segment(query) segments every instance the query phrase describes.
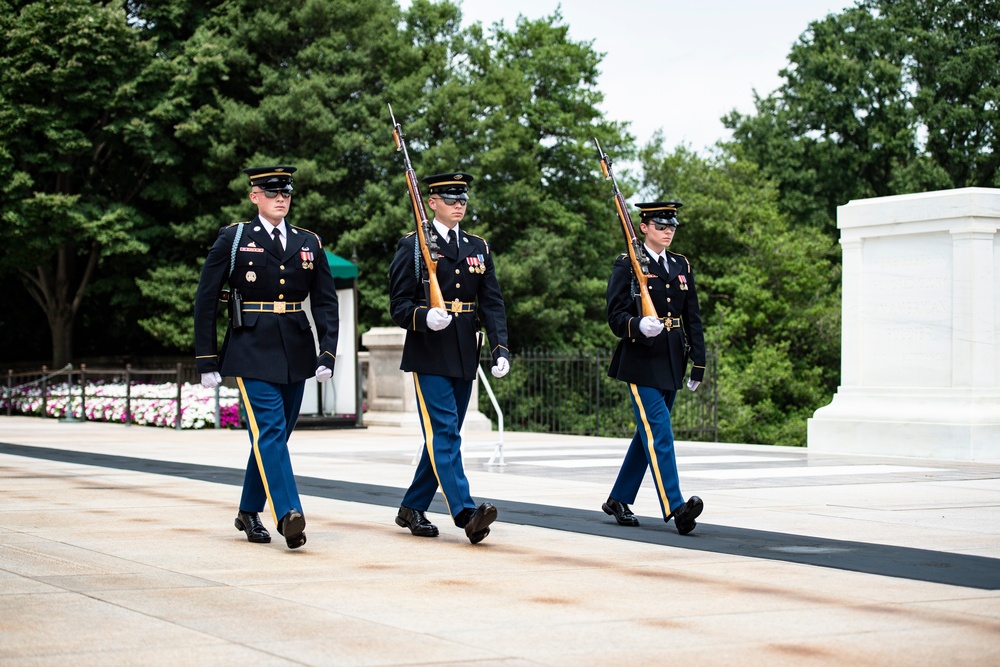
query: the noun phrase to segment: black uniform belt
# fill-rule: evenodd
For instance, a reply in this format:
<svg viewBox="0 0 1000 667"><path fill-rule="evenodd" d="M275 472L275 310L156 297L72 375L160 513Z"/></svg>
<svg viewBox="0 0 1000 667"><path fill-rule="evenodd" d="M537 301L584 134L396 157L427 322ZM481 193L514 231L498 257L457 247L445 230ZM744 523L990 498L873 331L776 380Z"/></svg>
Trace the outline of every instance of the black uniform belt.
<svg viewBox="0 0 1000 667"><path fill-rule="evenodd" d="M263 312L279 314L298 312L302 312L302 302L292 302L276 301L274 302L244 302L242 309L244 313L257 312Z"/></svg>
<svg viewBox="0 0 1000 667"><path fill-rule="evenodd" d="M456 299L450 302L445 302L444 307L445 310L452 313L469 313L474 312L476 307L474 302L462 302Z"/></svg>
<svg viewBox="0 0 1000 667"><path fill-rule="evenodd" d="M475 302L463 302L457 299L443 303L443 309L452 313L470 313L475 312L476 308ZM428 306L427 302L421 301L417 305L424 306Z"/></svg>
<svg viewBox="0 0 1000 667"><path fill-rule="evenodd" d="M673 328L678 328L681 326L681 322L680 318L664 317L658 318L663 324L665 329L669 330Z"/></svg>

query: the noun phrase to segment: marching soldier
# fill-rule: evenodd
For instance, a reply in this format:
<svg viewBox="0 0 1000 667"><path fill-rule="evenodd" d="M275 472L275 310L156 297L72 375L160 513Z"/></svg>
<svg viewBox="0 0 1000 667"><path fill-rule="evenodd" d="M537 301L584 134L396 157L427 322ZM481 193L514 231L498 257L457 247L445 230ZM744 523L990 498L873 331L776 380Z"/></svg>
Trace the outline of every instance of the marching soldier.
<svg viewBox="0 0 1000 667"><path fill-rule="evenodd" d="M668 250L678 225L677 210L682 204L674 202L637 203L641 218L639 230L644 237L644 249L649 258L648 290L659 317L641 316L632 266L626 254L615 260L606 295L608 319L611 330L621 339L613 355L608 376L628 383L637 427L611 494L601 508L621 525L637 526L639 522L628 506L634 502L647 467L651 470L665 522L673 518L677 532L684 536L692 531L703 508L703 501L695 495L685 500L681 494L675 458L671 413L676 393L683 386L689 357L694 364L685 386L693 392L704 377L706 352L693 272L688 258Z"/></svg>
<svg viewBox="0 0 1000 667"><path fill-rule="evenodd" d="M469 203L468 190L473 177L464 173L447 173L421 179L428 187L427 205L434 213L433 227L440 240L437 276L447 308L429 308L424 288L417 234L412 232L400 240L390 267L390 306L392 319L407 331L400 368L413 374L421 426L426 442L412 482L403 499L395 521L416 536L435 537L440 532L424 515L440 485L455 526L463 528L473 545L481 541L490 533L489 525L497 519L497 509L490 503L475 505L462 464L460 434L478 367L481 339L479 310L488 335L495 377L503 377L510 370L505 310L488 242L459 228Z"/></svg>
<svg viewBox="0 0 1000 667"><path fill-rule="evenodd" d="M293 473L287 443L299 414L305 380L314 375L320 383L332 377L339 334L339 312L334 281L318 234L287 224L285 218L291 205L293 166L246 168L250 187L249 199L259 210L255 219L223 228L210 251L202 271L195 304L195 343L198 369L204 386L211 388L220 384L222 375L235 377L245 406L251 446L238 513L234 524L253 543L269 543L271 538L258 515L269 503L275 525L291 550L306 543L305 520ZM221 351L217 351L216 321L217 305L223 283L229 283L230 324ZM319 343L319 351L302 303L308 297Z"/></svg>

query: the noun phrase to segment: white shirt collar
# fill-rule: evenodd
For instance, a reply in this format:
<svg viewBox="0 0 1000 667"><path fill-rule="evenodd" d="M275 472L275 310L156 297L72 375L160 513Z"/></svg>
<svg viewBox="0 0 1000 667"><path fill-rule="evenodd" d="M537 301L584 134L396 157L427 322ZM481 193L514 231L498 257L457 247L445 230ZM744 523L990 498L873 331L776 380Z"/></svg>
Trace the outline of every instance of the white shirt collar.
<svg viewBox="0 0 1000 667"><path fill-rule="evenodd" d="M665 249L659 254L653 252L648 246L644 244L644 247L647 253L652 257L654 261L659 262L659 259L662 258L665 264L668 260Z"/></svg>
<svg viewBox="0 0 1000 667"><path fill-rule="evenodd" d="M438 234L441 238L443 243L447 243L449 228L445 225L435 218L433 224ZM459 224L455 224L457 225L453 228L456 234L456 240L459 238L460 234Z"/></svg>
<svg viewBox="0 0 1000 667"><path fill-rule="evenodd" d="M280 222L276 226L279 230L281 238L287 238L287 230L284 218L282 218ZM273 230L275 227L271 225L271 223L261 218L261 220L264 224L264 227L269 235L273 236Z"/></svg>

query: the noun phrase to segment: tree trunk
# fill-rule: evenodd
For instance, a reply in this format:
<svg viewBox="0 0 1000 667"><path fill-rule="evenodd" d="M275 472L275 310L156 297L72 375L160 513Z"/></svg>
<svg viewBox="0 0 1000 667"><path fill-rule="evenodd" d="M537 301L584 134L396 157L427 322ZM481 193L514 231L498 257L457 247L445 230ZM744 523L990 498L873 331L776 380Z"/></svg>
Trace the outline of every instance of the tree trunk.
<svg viewBox="0 0 1000 667"><path fill-rule="evenodd" d="M73 357L72 341L75 317L100 255L100 245L94 241L91 246L85 269L79 277L79 283L74 287L74 253L71 248L61 247L57 249L55 267L40 265L36 266L34 272L22 272L29 293L45 312L50 329L52 344L52 367L58 369L71 362Z"/></svg>
<svg viewBox="0 0 1000 667"><path fill-rule="evenodd" d="M49 322L52 344L52 369L60 369L72 361L72 345L74 322L74 313L68 309L63 309L53 314L47 313Z"/></svg>

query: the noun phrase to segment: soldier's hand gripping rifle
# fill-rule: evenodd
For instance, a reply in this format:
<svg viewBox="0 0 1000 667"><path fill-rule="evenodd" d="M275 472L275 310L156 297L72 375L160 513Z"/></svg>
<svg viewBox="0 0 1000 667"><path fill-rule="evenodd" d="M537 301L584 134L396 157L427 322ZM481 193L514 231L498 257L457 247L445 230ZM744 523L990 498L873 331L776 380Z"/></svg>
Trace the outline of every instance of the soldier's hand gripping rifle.
<svg viewBox="0 0 1000 667"><path fill-rule="evenodd" d="M393 127L393 136L397 151L403 152L406 180L416 225L416 231L423 263L427 273L427 299L430 308L445 308L443 295L436 275L439 247L437 243L437 236L426 214L424 204L416 177L409 158L401 125L396 122L390 104L388 105Z"/></svg>
<svg viewBox="0 0 1000 667"><path fill-rule="evenodd" d="M638 239L624 199L615 180L611 165L611 160L601 148L599 143L595 137L595 143L597 147L602 171L606 179L611 180L616 208L626 242L628 253L638 287L641 306L641 316L659 317L648 290L649 259L642 247L642 242Z"/></svg>

